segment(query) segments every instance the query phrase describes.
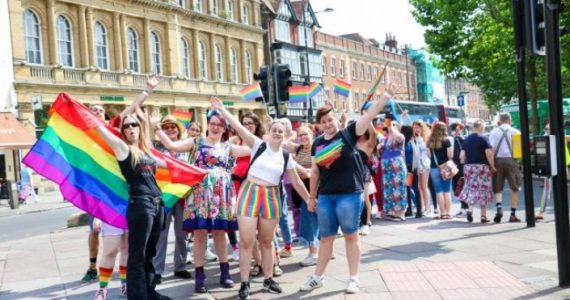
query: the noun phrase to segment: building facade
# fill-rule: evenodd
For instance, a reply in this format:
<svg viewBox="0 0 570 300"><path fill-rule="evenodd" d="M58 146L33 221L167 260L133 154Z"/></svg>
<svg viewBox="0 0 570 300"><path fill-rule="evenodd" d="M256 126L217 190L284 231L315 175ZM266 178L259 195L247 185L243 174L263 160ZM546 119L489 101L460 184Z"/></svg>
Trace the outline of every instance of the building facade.
<svg viewBox="0 0 570 300"><path fill-rule="evenodd" d="M358 113L362 104L366 99L369 90L378 77L385 65L386 67L385 75L375 93L375 97L379 97L384 88L386 83L393 82L400 85L400 89L394 97L395 100L417 101L416 84L416 68L413 61L396 45L380 44L374 40L367 39L358 34L352 34L341 36L335 36L317 31L315 39L317 48L322 50L321 65L325 95L333 104L337 110L345 112ZM347 99L333 92L336 79L344 80L352 85L350 94Z"/></svg>
<svg viewBox="0 0 570 300"><path fill-rule="evenodd" d="M490 121L490 111L485 102L484 96L479 88L475 85L463 79L448 78L446 79L447 99L448 105L455 106L461 106L458 100L461 96L463 99L463 107L465 111L465 116L467 121L475 119L481 119L485 121Z"/></svg>
<svg viewBox="0 0 570 300"><path fill-rule="evenodd" d="M416 66L417 74L417 83L418 99L420 102L439 103L444 103L446 98L445 83L445 77L440 70L435 67L431 61L432 57L428 52L423 49L408 49L408 55L413 59Z"/></svg>
<svg viewBox="0 0 570 300"><path fill-rule="evenodd" d="M48 108L59 92L66 91L85 104L103 104L111 116L117 114L145 88L147 76L154 73L161 75L161 82L146 102L151 109L160 108L164 114L176 108L194 111L195 119L203 123L211 95L216 95L225 101L235 114L241 109L253 109L261 113L262 105L255 103L243 103L237 92L247 83L252 81L253 73L263 61L263 30L260 25L260 2L256 0L93 0L74 1L55 0L8 0L11 26L14 74L14 85L21 118L34 120L41 129Z"/></svg>

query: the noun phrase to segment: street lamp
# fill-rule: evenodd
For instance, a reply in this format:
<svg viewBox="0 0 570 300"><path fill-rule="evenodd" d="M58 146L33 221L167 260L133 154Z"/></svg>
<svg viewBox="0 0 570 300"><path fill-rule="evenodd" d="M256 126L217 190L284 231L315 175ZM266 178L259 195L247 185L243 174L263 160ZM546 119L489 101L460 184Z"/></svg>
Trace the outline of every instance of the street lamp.
<svg viewBox="0 0 570 300"><path fill-rule="evenodd" d="M305 35L304 33L305 46L306 62L305 61L307 68L307 75L305 78L305 83L307 86L310 85L310 64L309 60L308 39L308 35L307 30L308 26L306 24L306 16L307 12L306 8L308 7L309 2L307 2L307 5L303 7L303 23ZM308 122L309 123L311 123L313 118L313 109L312 100L309 96L309 107L307 116ZM325 8L324 10L315 12L313 13L315 14L323 12L332 12L335 10L332 8Z"/></svg>

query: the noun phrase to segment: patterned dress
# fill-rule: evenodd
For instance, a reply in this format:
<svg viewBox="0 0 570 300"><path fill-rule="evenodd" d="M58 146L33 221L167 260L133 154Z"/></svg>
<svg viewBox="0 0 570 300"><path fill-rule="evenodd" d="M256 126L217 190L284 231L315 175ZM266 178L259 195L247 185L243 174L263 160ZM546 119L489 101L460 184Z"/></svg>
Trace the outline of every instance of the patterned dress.
<svg viewBox="0 0 570 300"><path fill-rule="evenodd" d="M236 196L236 191L231 179L232 161L230 157L231 144L227 142L221 143L216 147L205 144L203 137L196 140L196 149L191 160L195 166L209 171L200 184L195 187L187 199L184 211L184 217L183 228L186 232L200 229L213 230L224 230L226 231L237 230L237 221L234 208Z"/></svg>
<svg viewBox="0 0 570 300"><path fill-rule="evenodd" d="M403 143L394 143L392 139L384 139L383 144L381 164L382 174L383 196L384 212L391 214L398 214L407 208L406 183L407 170L403 156Z"/></svg>
<svg viewBox="0 0 570 300"><path fill-rule="evenodd" d="M471 205L487 205L493 203L492 178L492 173L489 166L485 164L464 164L464 186L458 198L461 201Z"/></svg>

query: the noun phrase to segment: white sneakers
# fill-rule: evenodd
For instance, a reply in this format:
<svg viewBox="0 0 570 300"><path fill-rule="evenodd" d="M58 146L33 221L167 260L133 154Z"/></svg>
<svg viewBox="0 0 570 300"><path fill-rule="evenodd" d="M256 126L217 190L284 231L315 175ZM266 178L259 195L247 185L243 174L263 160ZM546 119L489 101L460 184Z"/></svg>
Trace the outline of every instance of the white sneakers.
<svg viewBox="0 0 570 300"><path fill-rule="evenodd" d="M234 249L231 255L229 255L228 260L231 261L239 261L239 248L235 250Z"/></svg>
<svg viewBox="0 0 570 300"><path fill-rule="evenodd" d="M304 284L300 287L300 291L305 292L311 291L318 288L322 287L324 283L324 278L319 276L313 275L309 275L311 276L308 276Z"/></svg>
<svg viewBox="0 0 570 300"><path fill-rule="evenodd" d="M205 258L205 260L209 262L216 261L218 258L218 256L212 252L209 248L210 247L206 247Z"/></svg>
<svg viewBox="0 0 570 300"><path fill-rule="evenodd" d="M370 234L370 227L369 225L365 225L361 227L359 234L362 236L366 236Z"/></svg>
<svg viewBox="0 0 570 300"><path fill-rule="evenodd" d="M308 254L308 256L300 262L301 266L305 267L312 266L317 264L318 258L316 255Z"/></svg>
<svg viewBox="0 0 570 300"><path fill-rule="evenodd" d="M354 294L358 292L359 290L359 280L356 278L351 277L349 280L348 285L345 291L348 294Z"/></svg>

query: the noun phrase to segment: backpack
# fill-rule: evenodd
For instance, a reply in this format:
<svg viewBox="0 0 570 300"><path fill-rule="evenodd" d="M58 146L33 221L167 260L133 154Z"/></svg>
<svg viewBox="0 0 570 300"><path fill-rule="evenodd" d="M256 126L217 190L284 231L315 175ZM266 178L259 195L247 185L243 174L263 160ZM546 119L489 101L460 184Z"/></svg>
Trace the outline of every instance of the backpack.
<svg viewBox="0 0 570 300"><path fill-rule="evenodd" d="M290 155L290 153L283 149L282 151L284 160L284 164L279 185L279 189L282 202L284 199L284 190L282 185L283 177L286 171L286 169ZM262 142L254 155L251 160L246 173L246 179L249 172L250 167L252 166L255 161L267 148L267 144L266 142Z"/></svg>

